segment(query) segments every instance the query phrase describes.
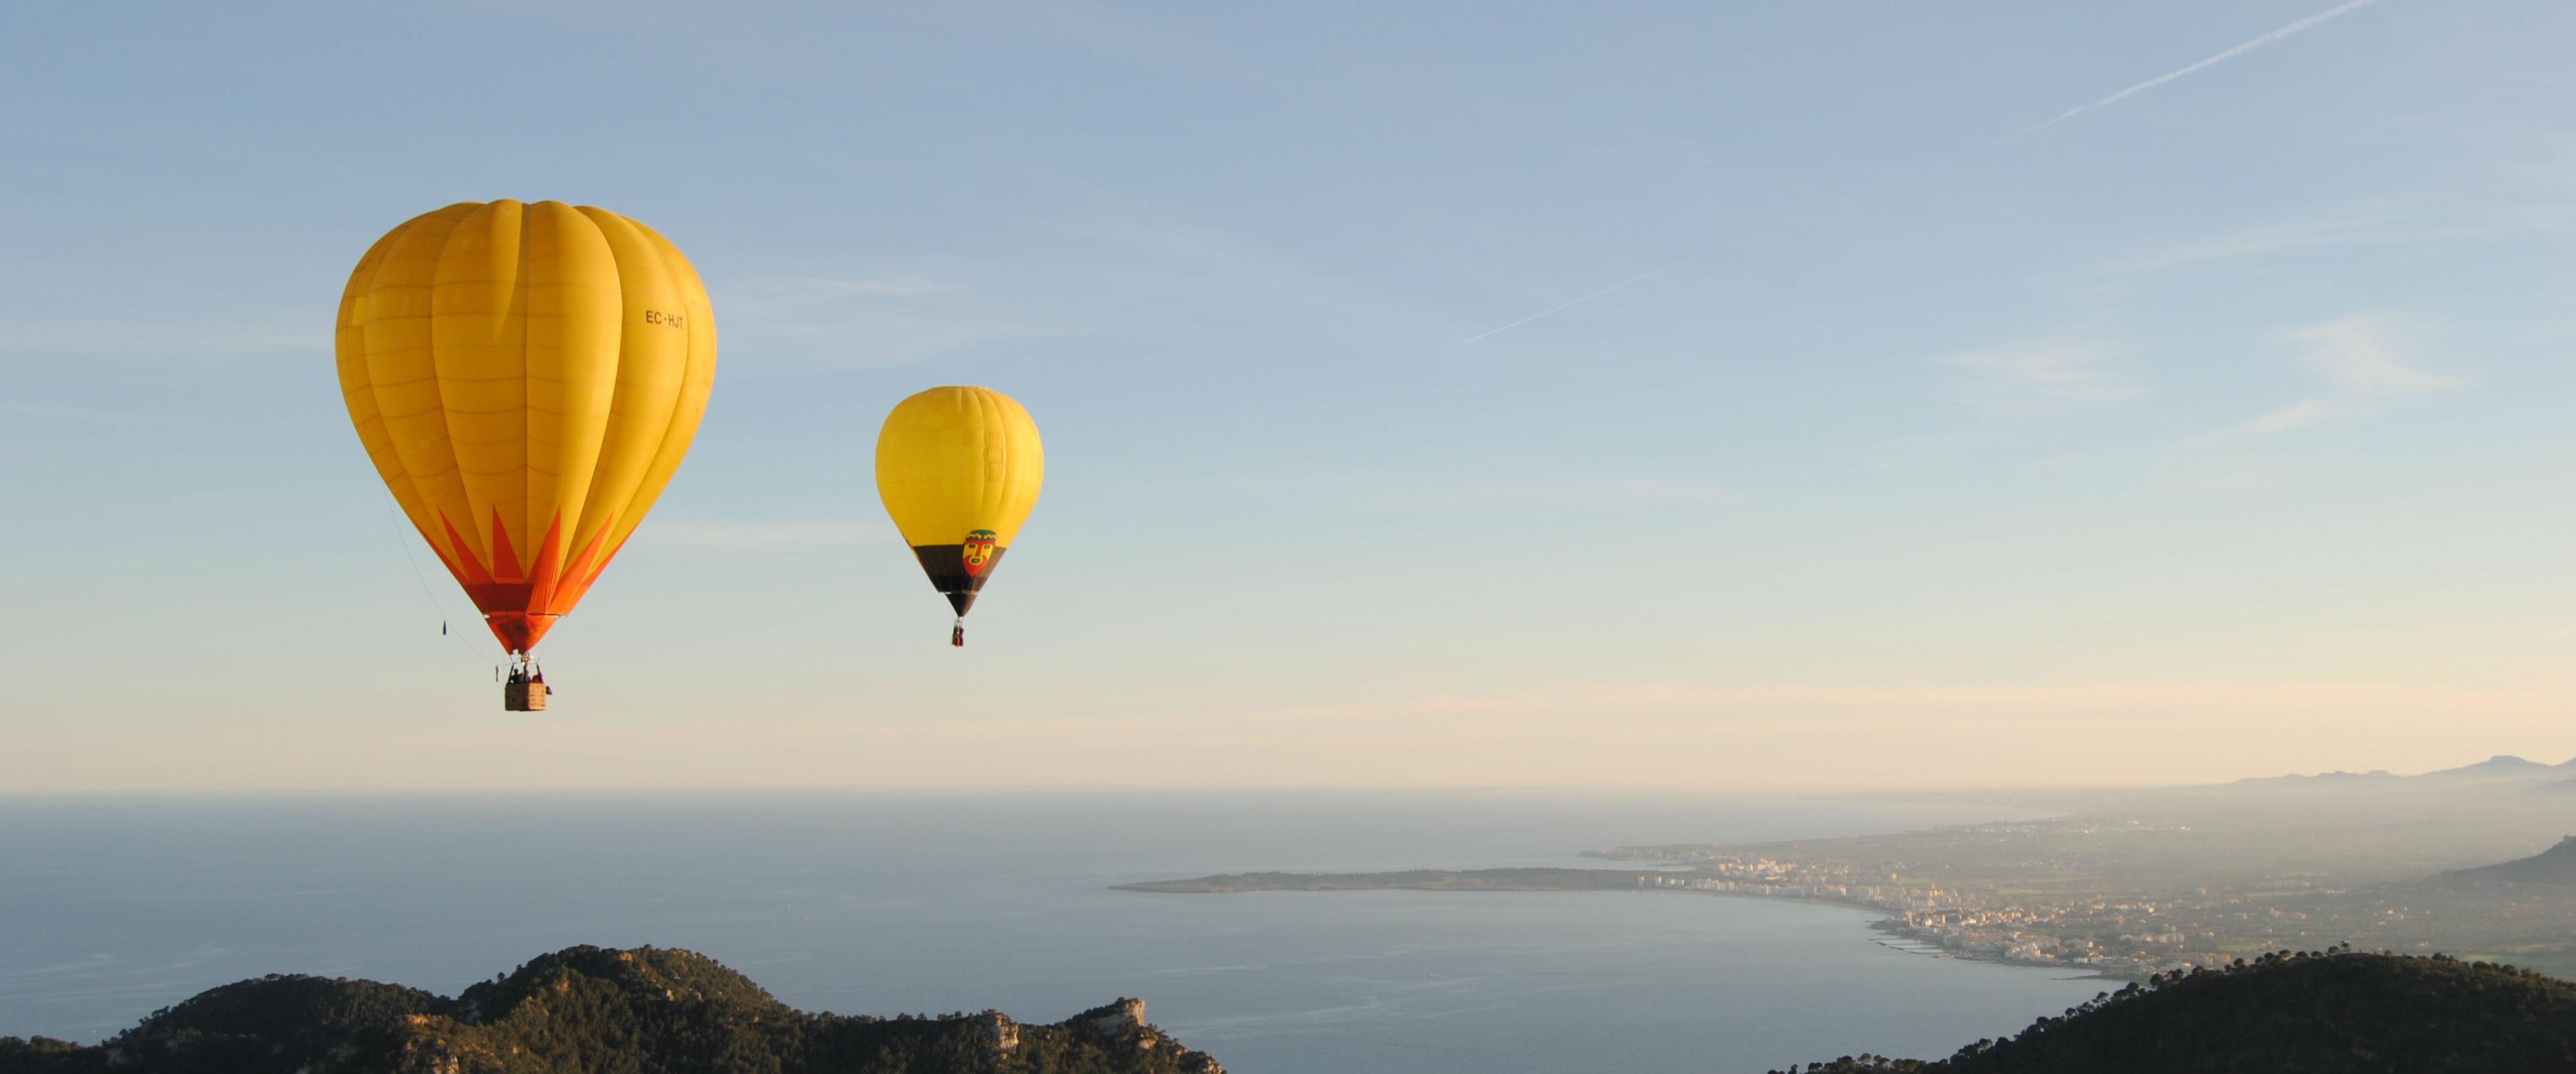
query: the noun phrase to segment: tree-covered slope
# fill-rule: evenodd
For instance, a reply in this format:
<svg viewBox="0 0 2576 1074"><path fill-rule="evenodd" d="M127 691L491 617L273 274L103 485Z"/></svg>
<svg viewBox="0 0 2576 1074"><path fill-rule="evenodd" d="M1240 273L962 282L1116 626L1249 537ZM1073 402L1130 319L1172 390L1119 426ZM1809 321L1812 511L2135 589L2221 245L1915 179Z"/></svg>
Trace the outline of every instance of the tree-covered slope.
<svg viewBox="0 0 2576 1074"><path fill-rule="evenodd" d="M1182 1047L1144 1022L1142 1001L1123 1000L1053 1025L1020 1025L995 1012L887 1019L802 1013L780 1003L748 979L702 956L675 950L578 947L537 958L508 975L472 986L454 1000L381 983L279 975L222 986L155 1014L131 1030L95 1046L0 1037L0 1074L73 1074L110 1070L143 1074L693 1074L840 1074L1223 1074L1211 1058Z"/></svg>
<svg viewBox="0 0 2576 1074"><path fill-rule="evenodd" d="M1947 1060L1929 1062L1861 1056L1790 1068L1808 1074L1895 1071L1946 1074L2162 1074L2168 1072L2271 1074L2431 1074L2435 1072L2542 1074L2576 1071L2576 984L2513 968L2448 959L2338 952L2277 954L2222 970L2166 975L2104 995L2059 1017L2045 1017L2013 1039L1974 1043Z"/></svg>

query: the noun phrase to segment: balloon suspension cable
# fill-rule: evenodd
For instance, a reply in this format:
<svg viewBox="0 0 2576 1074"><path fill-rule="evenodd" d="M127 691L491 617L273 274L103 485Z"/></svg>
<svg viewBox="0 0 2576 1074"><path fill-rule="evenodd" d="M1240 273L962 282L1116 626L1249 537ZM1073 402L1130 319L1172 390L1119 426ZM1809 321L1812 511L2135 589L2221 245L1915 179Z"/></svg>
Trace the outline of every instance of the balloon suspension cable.
<svg viewBox="0 0 2576 1074"><path fill-rule="evenodd" d="M955 621L952 631L951 643L953 647L961 647L965 644L962 615Z"/></svg>
<svg viewBox="0 0 2576 1074"><path fill-rule="evenodd" d="M463 635L450 634L449 619L443 604L435 594L413 551L410 539L404 533L412 528L400 512L398 504L389 491L384 502L389 521L394 528L397 541L426 601L441 619L440 636L456 638L459 644L479 660L482 652Z"/></svg>

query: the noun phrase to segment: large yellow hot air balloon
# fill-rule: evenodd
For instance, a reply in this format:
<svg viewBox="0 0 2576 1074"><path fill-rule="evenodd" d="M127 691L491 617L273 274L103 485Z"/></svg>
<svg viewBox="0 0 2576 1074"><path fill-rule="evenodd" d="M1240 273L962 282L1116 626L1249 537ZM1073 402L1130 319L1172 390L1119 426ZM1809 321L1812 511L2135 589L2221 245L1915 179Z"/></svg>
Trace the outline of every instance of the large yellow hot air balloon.
<svg viewBox="0 0 2576 1074"><path fill-rule="evenodd" d="M627 540L681 463L707 405L717 356L712 316L703 285L680 250L652 229L598 207L506 201L459 203L412 219L386 234L359 260L341 299L336 338L338 375L357 434L395 500L480 610L514 663L510 708L542 708L545 688L527 655L559 617L569 612Z"/></svg>
<svg viewBox="0 0 2576 1074"><path fill-rule="evenodd" d="M879 492L887 510L936 589L948 598L957 615L951 644L963 645L963 619L1038 499L1044 474L1043 450L1035 423L1017 402L988 388L951 386L930 389L903 400L886 419L877 445L875 464Z"/></svg>

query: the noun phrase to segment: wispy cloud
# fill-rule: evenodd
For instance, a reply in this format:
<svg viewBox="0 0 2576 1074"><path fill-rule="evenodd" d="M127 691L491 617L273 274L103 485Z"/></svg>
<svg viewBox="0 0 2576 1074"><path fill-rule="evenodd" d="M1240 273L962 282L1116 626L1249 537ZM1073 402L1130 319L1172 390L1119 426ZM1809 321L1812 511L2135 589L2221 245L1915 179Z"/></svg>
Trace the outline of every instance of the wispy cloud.
<svg viewBox="0 0 2576 1074"><path fill-rule="evenodd" d="M2113 274L2154 271L2212 262L2261 257L2316 248L2376 244L2396 240L2409 232L2406 217L2384 206L2353 206L2340 211L2193 237L2101 266L2100 271Z"/></svg>
<svg viewBox="0 0 2576 1074"><path fill-rule="evenodd" d="M880 520L821 519L738 523L718 523L681 520L657 521L638 530L654 541L688 547L733 551L773 551L850 545L872 540L889 539L890 525Z"/></svg>
<svg viewBox="0 0 2576 1074"><path fill-rule="evenodd" d="M1555 306L1470 336L1461 341L1461 345L1471 344L1603 297L1649 277L1653 273L1641 273L1616 283Z"/></svg>
<svg viewBox="0 0 2576 1074"><path fill-rule="evenodd" d="M18 316L11 334L12 350L22 352L53 352L98 355L162 356L189 359L211 356L329 350L333 341L328 307L317 324L311 317L253 322L213 322L185 317L156 320L145 317L54 318L38 314Z"/></svg>
<svg viewBox="0 0 2576 1074"><path fill-rule="evenodd" d="M1552 470L1513 476L1419 468L1306 470L1263 476L1230 476L1212 484L1208 491L1257 496L1268 502L1286 498L1330 500L1341 506L1365 505L1369 510L1436 514L1520 510L1559 510L1571 505L1598 505L1649 502L1666 505L1731 503L1742 499L1738 490L1709 476L1667 471Z"/></svg>
<svg viewBox="0 0 2576 1074"><path fill-rule="evenodd" d="M2300 361L2323 380L2319 391L2246 422L2204 436L2280 434L2334 421L2377 415L2403 399L2459 389L2471 383L2466 379L2429 371L2413 365L2412 347L2405 332L2386 316L2358 315L2284 332L2283 338L2309 346Z"/></svg>
<svg viewBox="0 0 2576 1074"><path fill-rule="evenodd" d="M1857 464L1865 472L1883 478L1901 477L1947 470L1964 465L2010 439L1997 423L1988 423L1981 427L1966 428L1926 435L1897 437L1865 445L1856 457Z"/></svg>
<svg viewBox="0 0 2576 1074"><path fill-rule="evenodd" d="M1612 714L1767 712L1878 714L1890 720L1919 718L1927 713L2060 715L2077 711L2147 710L2152 711L2228 710L2336 712L2424 709L2544 713L2564 710L2576 697L2564 689L2457 689L2384 683L2366 684L2161 681L2157 682L2026 684L1771 685L1731 687L1676 683L1597 685L1559 689L1457 694L1277 709L1233 718L1306 721L1375 720L1398 716Z"/></svg>
<svg viewBox="0 0 2576 1074"><path fill-rule="evenodd" d="M150 422L156 420L146 414L80 407L0 402L0 413L18 415L36 419L84 423L117 424L134 424Z"/></svg>
<svg viewBox="0 0 2576 1074"><path fill-rule="evenodd" d="M995 311L991 297L970 294L947 280L915 272L840 277L811 275L754 277L718 281L711 285L728 354L778 355L809 365L871 368L906 364L975 345L1034 334L1022 321Z"/></svg>
<svg viewBox="0 0 2576 1074"><path fill-rule="evenodd" d="M1105 307L1125 306L1140 301L1180 302L1195 306L1242 301L1245 296L1259 296L1247 309L1262 317L1307 318L1307 307L1380 322L1411 324L1418 316L1409 308L1392 301L1378 289L1341 272L1286 255L1227 229L1190 222L1178 214L1152 206L1134 206L1066 228L1066 235L1095 247L1077 271L1107 283Z"/></svg>
<svg viewBox="0 0 2576 1074"><path fill-rule="evenodd" d="M805 276L764 277L742 281L742 286L751 292L775 299L816 300L857 297L917 297L946 293L952 290L951 286L919 274L903 273L876 277L844 278Z"/></svg>
<svg viewBox="0 0 2576 1074"><path fill-rule="evenodd" d="M2379 0L2350 0L2344 3L2301 19L2193 63L2132 85L2097 100L2071 108L2047 120L1996 139L1990 145L2028 135L2057 125L2075 117L2110 105L2275 43L2373 4Z"/></svg>
<svg viewBox="0 0 2576 1074"><path fill-rule="evenodd" d="M2303 218L2204 235L2100 266L2097 271L2114 274L2154 271L2217 262L2297 253L2309 250L2540 234L2576 230L2576 201L2545 200L2499 206L2489 199L2479 199L2459 212L2404 210L2383 204L2356 205Z"/></svg>
<svg viewBox="0 0 2576 1074"><path fill-rule="evenodd" d="M1501 508L1561 507L1566 505L1647 502L1670 505L1729 503L1741 497L1725 484L1692 475L1622 472L1607 472L1541 474L1522 479L1479 479L1450 483L1419 498L1423 508L1434 510L1481 510Z"/></svg>
<svg viewBox="0 0 2576 1074"><path fill-rule="evenodd" d="M2110 351L2097 345L2074 343L2025 343L1948 356L1941 361L1970 374L1960 390L1965 399L1983 411L2010 416L2025 416L2090 409L2131 399L2142 393L2138 378L2118 368Z"/></svg>

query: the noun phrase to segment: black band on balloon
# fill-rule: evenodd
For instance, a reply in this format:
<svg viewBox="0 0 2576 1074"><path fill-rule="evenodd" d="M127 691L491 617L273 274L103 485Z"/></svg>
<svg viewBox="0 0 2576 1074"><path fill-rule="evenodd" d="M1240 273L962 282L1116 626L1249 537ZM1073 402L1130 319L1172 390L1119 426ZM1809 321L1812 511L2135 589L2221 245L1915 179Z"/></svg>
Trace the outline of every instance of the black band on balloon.
<svg viewBox="0 0 2576 1074"><path fill-rule="evenodd" d="M969 573L964 563L964 544L911 546L918 560L935 589L948 597L957 614L962 616L972 605L981 588L996 568L1006 548L991 548L979 572Z"/></svg>

